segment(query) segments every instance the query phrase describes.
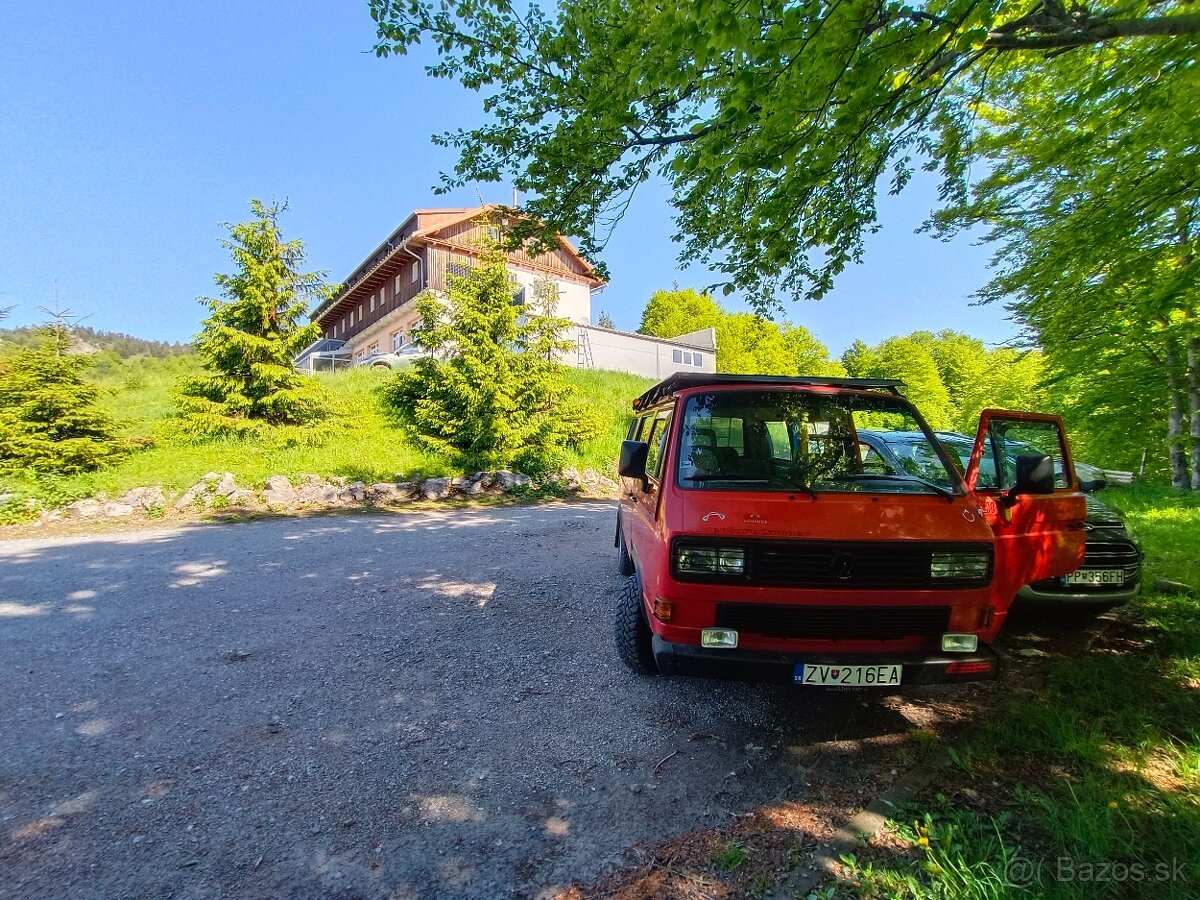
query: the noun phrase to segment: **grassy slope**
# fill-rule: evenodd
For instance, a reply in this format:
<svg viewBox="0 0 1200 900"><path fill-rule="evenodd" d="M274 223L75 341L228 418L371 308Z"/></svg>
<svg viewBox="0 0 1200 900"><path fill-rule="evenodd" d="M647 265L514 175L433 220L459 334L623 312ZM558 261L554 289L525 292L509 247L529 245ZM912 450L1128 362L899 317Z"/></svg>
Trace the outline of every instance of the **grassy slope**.
<svg viewBox="0 0 1200 900"><path fill-rule="evenodd" d="M1159 576L1200 587L1200 496L1147 486L1108 490L1105 498L1124 510L1146 550L1146 591L1086 656L1055 661L1042 687L1032 696L1016 699L986 724L956 753L957 769L940 782L937 794L896 824L904 854L871 857L850 866L859 886L833 889L835 893L874 897L1130 896L1195 897L1200 889L1200 615L1196 594L1168 594L1152 589ZM1025 877L1014 857L1034 861L1038 871L1028 893L1012 883ZM1175 860L1183 864L1186 880L1179 880Z"/></svg>
<svg viewBox="0 0 1200 900"><path fill-rule="evenodd" d="M292 477L310 473L372 482L393 480L400 476L452 474L446 460L416 449L383 415L375 400L375 389L386 375L377 371L355 370L318 376L335 398L340 415L331 437L317 446L281 446L257 439L186 445L156 435L157 428L172 412L170 394L177 377L196 370L194 356L167 360L138 359L119 365L111 362L96 372L96 380L106 391L104 404L121 423L123 436L156 437L155 445L106 470L84 475L28 481L17 479L0 480L0 492L11 490L52 503L100 493L114 497L135 486L160 485L169 491L182 491L209 471L232 472L243 486L261 486L270 475L282 474ZM587 402L600 411L605 428L570 456L569 464L612 474L617 450L629 422L631 401L652 382L622 373L595 371L571 371L571 379Z"/></svg>

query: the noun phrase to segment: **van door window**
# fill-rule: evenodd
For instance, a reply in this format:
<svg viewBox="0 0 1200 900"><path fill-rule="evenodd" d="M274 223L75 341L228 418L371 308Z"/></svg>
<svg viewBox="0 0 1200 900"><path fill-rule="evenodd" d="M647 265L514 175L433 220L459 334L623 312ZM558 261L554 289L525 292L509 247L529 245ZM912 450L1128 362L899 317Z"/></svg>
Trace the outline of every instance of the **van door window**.
<svg viewBox="0 0 1200 900"><path fill-rule="evenodd" d="M1011 489L1015 485L1016 475L1016 457L1024 455L1046 455L1053 459L1056 489L1061 490L1069 486L1071 477L1064 469L1064 455L1059 429L1054 422L993 418L990 424L989 432L993 461L999 460L997 478L993 484L1003 490ZM981 480L984 473L981 466Z"/></svg>
<svg viewBox="0 0 1200 900"><path fill-rule="evenodd" d="M647 461L647 472L656 480L661 481L662 467L665 451L666 436L670 429L671 418L669 413L666 417L653 419L653 425L646 440L649 445Z"/></svg>

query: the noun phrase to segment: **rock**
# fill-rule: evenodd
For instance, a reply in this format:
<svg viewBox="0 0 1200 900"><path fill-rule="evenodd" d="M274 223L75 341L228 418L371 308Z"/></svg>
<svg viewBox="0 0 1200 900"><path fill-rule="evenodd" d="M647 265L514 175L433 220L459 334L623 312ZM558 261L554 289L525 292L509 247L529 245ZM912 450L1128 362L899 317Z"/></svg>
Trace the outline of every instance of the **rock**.
<svg viewBox="0 0 1200 900"><path fill-rule="evenodd" d="M109 502L104 504L103 509L103 516L110 518L124 518L133 514L135 510L134 507L128 504L119 502Z"/></svg>
<svg viewBox="0 0 1200 900"><path fill-rule="evenodd" d="M40 513L39 518L39 522L44 523L48 523L61 521L63 517L62 512L58 510L48 510Z"/></svg>
<svg viewBox="0 0 1200 900"><path fill-rule="evenodd" d="M480 481L468 480L462 486L462 493L468 496L478 496L484 494L484 486Z"/></svg>
<svg viewBox="0 0 1200 900"><path fill-rule="evenodd" d="M65 511L71 516L77 518L93 518L101 514L103 510L102 504L97 500L90 498L87 498L75 501L65 507Z"/></svg>
<svg viewBox="0 0 1200 900"><path fill-rule="evenodd" d="M150 510L162 507L164 503L164 496L162 488L157 486L134 488L127 492L118 502L132 506L136 509Z"/></svg>
<svg viewBox="0 0 1200 900"><path fill-rule="evenodd" d="M190 487L176 502L175 509L185 509L195 504L199 498L208 493L209 486L209 482L203 479Z"/></svg>
<svg viewBox="0 0 1200 900"><path fill-rule="evenodd" d="M338 499L338 490L332 485L319 480L312 481L308 480L309 476L305 476L307 481L298 488L296 495L296 502L303 504L315 504L330 505L336 503Z"/></svg>
<svg viewBox="0 0 1200 900"><path fill-rule="evenodd" d="M355 481L345 486L345 491L349 492L352 499L357 502L362 502L366 496L366 485L360 481Z"/></svg>
<svg viewBox="0 0 1200 900"><path fill-rule="evenodd" d="M281 475L274 475L267 479L263 497L264 501L270 506L277 507L284 507L289 506L296 502L296 492L287 478Z"/></svg>
<svg viewBox="0 0 1200 900"><path fill-rule="evenodd" d="M1021 648L1013 651L1014 654L1025 658L1042 658L1051 656L1048 652L1034 648Z"/></svg>
<svg viewBox="0 0 1200 900"><path fill-rule="evenodd" d="M239 488L228 496L228 500L231 505L242 506L248 506L255 505L258 499L256 493L249 489L243 488Z"/></svg>
<svg viewBox="0 0 1200 900"><path fill-rule="evenodd" d="M212 483L219 482L222 478L222 474L214 472L210 472L203 475L201 481L205 483Z"/></svg>
<svg viewBox="0 0 1200 900"><path fill-rule="evenodd" d="M494 473L494 483L499 486L502 491L509 492L518 487L528 487L532 482L529 476L522 473L518 473L506 470L501 470Z"/></svg>
<svg viewBox="0 0 1200 900"><path fill-rule="evenodd" d="M371 485L368 489L368 496L371 501L377 503L397 503L410 501L412 492L412 484L405 482L396 483L378 483Z"/></svg>
<svg viewBox="0 0 1200 900"><path fill-rule="evenodd" d="M451 485L451 479L447 478L429 478L424 481L421 487L421 494L424 499L434 501L443 499L450 493Z"/></svg>
<svg viewBox="0 0 1200 900"><path fill-rule="evenodd" d="M226 472L220 479L216 486L215 491L217 494L228 498L233 496L239 489L233 474Z"/></svg>

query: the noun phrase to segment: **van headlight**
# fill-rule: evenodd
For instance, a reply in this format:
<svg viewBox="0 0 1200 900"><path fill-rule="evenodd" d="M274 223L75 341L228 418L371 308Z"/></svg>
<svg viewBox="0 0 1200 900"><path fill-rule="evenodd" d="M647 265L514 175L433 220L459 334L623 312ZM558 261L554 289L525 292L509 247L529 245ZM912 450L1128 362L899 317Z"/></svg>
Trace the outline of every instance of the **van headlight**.
<svg viewBox="0 0 1200 900"><path fill-rule="evenodd" d="M961 550L959 551L939 551L931 553L930 576L933 580L942 579L968 581L986 581L990 573L991 556L988 552L980 550Z"/></svg>
<svg viewBox="0 0 1200 900"><path fill-rule="evenodd" d="M745 549L740 547L705 546L701 547L684 545L675 547L673 559L675 571L682 574L698 574L741 575L745 573Z"/></svg>

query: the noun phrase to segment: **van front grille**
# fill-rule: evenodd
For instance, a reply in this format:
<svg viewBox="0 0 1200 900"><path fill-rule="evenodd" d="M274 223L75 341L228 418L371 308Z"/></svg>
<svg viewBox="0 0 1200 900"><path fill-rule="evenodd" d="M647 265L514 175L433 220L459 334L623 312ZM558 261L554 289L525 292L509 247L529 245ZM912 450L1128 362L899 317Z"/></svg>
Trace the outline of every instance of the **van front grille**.
<svg viewBox="0 0 1200 900"><path fill-rule="evenodd" d="M950 606L851 606L717 603L716 626L765 636L781 638L883 640L920 636L938 636L948 630Z"/></svg>

